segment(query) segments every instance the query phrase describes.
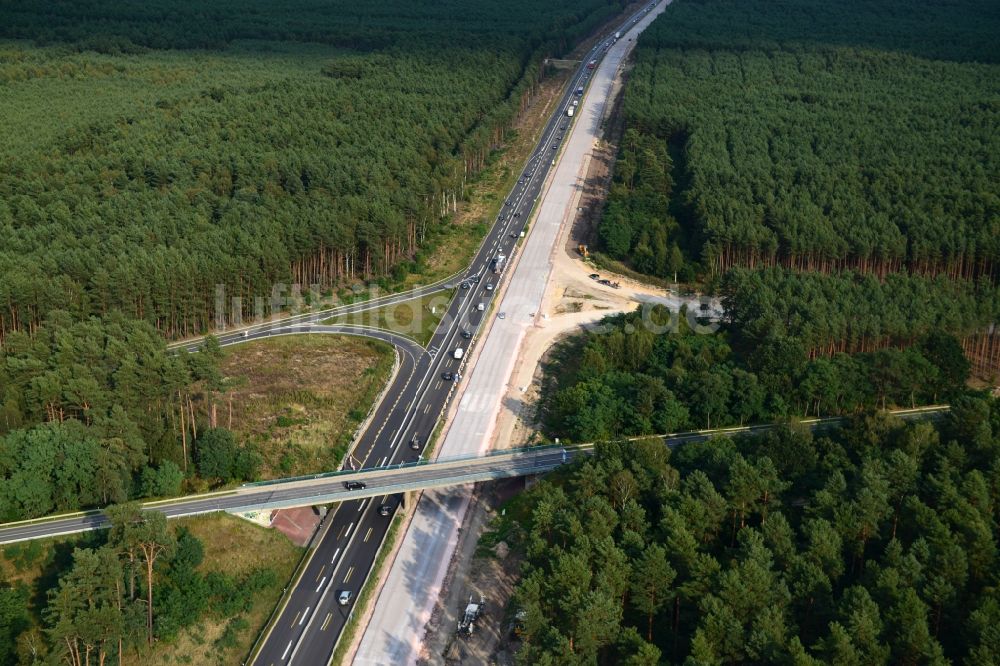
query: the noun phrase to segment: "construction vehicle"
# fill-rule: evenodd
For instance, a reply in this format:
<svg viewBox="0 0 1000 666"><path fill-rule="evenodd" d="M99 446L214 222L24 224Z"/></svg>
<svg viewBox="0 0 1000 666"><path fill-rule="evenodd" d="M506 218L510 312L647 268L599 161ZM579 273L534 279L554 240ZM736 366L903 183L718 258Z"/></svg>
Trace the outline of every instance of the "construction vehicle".
<svg viewBox="0 0 1000 666"><path fill-rule="evenodd" d="M481 616L485 610L485 599L481 596L478 603L473 602L473 598L470 594L469 602L466 607L463 618L459 620L457 634L462 635L470 636L474 633L475 623Z"/></svg>
<svg viewBox="0 0 1000 666"><path fill-rule="evenodd" d="M589 250L587 244L578 244L578 250L579 254L585 259L589 259Z"/></svg>

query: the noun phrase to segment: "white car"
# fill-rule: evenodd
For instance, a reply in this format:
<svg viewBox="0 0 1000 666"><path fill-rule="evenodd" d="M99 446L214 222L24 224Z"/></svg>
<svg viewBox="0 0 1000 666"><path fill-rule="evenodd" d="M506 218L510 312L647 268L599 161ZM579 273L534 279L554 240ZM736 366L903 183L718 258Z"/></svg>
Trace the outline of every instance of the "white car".
<svg viewBox="0 0 1000 666"><path fill-rule="evenodd" d="M506 313L504 312L499 312L498 314L498 318L501 319L505 319L506 317Z"/></svg>
<svg viewBox="0 0 1000 666"><path fill-rule="evenodd" d="M479 311L484 311L485 309L485 304L481 302L478 304L476 309Z"/></svg>
<svg viewBox="0 0 1000 666"><path fill-rule="evenodd" d="M345 606L349 604L351 600L352 596L352 592L349 590L340 590L338 597L338 602L341 606Z"/></svg>

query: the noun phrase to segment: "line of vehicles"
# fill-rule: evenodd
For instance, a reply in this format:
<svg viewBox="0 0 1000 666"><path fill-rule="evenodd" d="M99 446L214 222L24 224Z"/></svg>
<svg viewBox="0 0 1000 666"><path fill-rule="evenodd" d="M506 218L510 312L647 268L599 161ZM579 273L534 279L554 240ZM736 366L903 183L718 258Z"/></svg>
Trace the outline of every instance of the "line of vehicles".
<svg viewBox="0 0 1000 666"><path fill-rule="evenodd" d="M428 417L419 422L413 417L397 417L396 412L416 413L412 406L427 403L421 414L428 414L428 408L434 405L436 409L444 394L451 395L450 387L443 387L440 382L433 384L435 376L456 381L460 375L457 371L464 361L469 345L463 344L462 340L470 340L473 336L469 330L456 327L449 330L443 329L435 332L435 337L443 338L437 343L438 348L451 348L451 352L446 355L435 355L433 346L428 359L423 359L429 372L411 389L407 383L403 388L405 395L415 397L408 407L392 407L385 423L399 426L398 430L391 430L392 434L380 435L381 429L374 435L375 439L371 445L371 455L379 445L393 447L392 440L397 436L401 439L408 434L412 436L407 448L412 449L410 457L421 452L427 442L426 433L430 433L437 417ZM369 510L361 513L360 520L356 519L354 511L340 510L335 515L335 520L345 524L347 531L330 529L318 549L326 548L328 556L332 552L330 563L336 562L335 571L342 566L351 565L349 572L358 566L362 581L366 578L381 542L380 536L388 529L388 521L378 519L371 521L366 517L376 513L373 509L378 509L377 516L391 517L401 499L382 499L386 504L368 504ZM308 642L304 640L309 627L301 628L302 622L288 629L284 628L271 634L256 659L257 663L296 661L304 663L323 657L331 647L328 638L334 636L339 637L348 614L338 618L321 641L315 631ZM478 262L477 275L470 275L460 285L461 293L467 291L472 295L471 290L480 284L481 277L485 275L483 299L476 301L459 298L448 309L454 309L456 316L448 318L457 324L461 317L477 311L482 313L508 263L507 258L503 252L498 253L494 250L495 255L484 265ZM576 86L563 102L566 106L566 115L572 117L580 106L586 83L600 59L600 47L596 47L590 54L593 60L587 59L588 65L578 76ZM521 177L522 192L514 192L523 198L529 186L525 185L539 165L549 161L555 164L554 152L548 157L543 156L550 151L546 150L536 154ZM530 198L528 208L520 211L521 198L513 197L505 203L511 208L502 211L496 222L514 224L516 219L530 210ZM331 601L345 607L355 603L355 592L348 588L333 588L334 595ZM567 122L558 127L554 126L546 139L538 148L543 148L546 142L551 143L552 151L556 151L563 136L561 130L566 130ZM484 599L479 604L469 601L474 608L466 608L470 613L466 623L469 632L481 613ZM367 535L363 543L352 536L361 532L363 525L369 526L366 534L371 534L374 527L374 539L369 543ZM308 600L312 600L313 590L310 586L297 600L299 605L305 605L308 614ZM352 481L344 483L350 491L365 489L364 481ZM394 464L396 457L390 453L388 459L383 458L381 465ZM311 570L329 565L318 560L310 564ZM517 228L511 231L510 236L524 237L524 232ZM290 614L297 604L290 600L286 610ZM467 324L463 322L460 326L478 326L471 319ZM341 539L347 539L343 553L340 546ZM496 319L505 319L505 312L499 312ZM358 512L362 512L366 505L362 502L358 506ZM286 654L294 644L295 650L290 657ZM314 615L320 611L320 606L314 606ZM377 466L381 463L365 464L364 467ZM534 184L536 193L540 186ZM453 342L460 335L457 344ZM321 596L318 603L324 602ZM480 258L473 263L475 267ZM354 543L354 549L348 552Z"/></svg>

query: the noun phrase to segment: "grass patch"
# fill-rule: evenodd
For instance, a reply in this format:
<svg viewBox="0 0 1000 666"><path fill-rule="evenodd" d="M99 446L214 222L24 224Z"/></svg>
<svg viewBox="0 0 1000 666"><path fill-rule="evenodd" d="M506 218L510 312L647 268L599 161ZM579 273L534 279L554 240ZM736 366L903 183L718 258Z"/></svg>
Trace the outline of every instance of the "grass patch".
<svg viewBox="0 0 1000 666"><path fill-rule="evenodd" d="M275 574L274 582L255 596L253 606L248 613L229 618L204 617L196 624L182 631L174 642L154 646L154 650L131 662L135 664L239 664L268 620L299 560L303 549L297 547L278 531L267 529L235 517L221 513L175 520L175 527L186 526L204 545L204 560L199 569L204 572L215 571L232 576L243 576L262 567L270 568Z"/></svg>
<svg viewBox="0 0 1000 666"><path fill-rule="evenodd" d="M223 513L172 520L170 524L175 530L185 526L203 543L204 559L198 570L204 573L214 571L237 577L267 568L274 572L274 583L263 588L256 596L250 612L229 618L202 617L193 625L181 631L175 641L155 643L152 650L127 651L122 662L130 666L143 666L147 664L238 664L248 652L257 635L268 619L303 552L280 533ZM100 546L106 541L106 531L102 531L8 545L0 549L0 577L17 588L25 590L33 623L40 628L48 590L57 587L59 577L71 567L73 549Z"/></svg>
<svg viewBox="0 0 1000 666"><path fill-rule="evenodd" d="M232 412L230 417L228 405L220 407L219 421L256 446L263 457L262 478L274 478L328 471L337 468L360 425L389 378L394 360L391 346L380 342L350 336L298 335L250 342L227 349L221 370L233 387L229 394Z"/></svg>
<svg viewBox="0 0 1000 666"><path fill-rule="evenodd" d="M344 324L366 326L392 331L409 337L424 345L428 343L446 311L456 290L452 290L441 292L369 310L343 315L326 320L323 324Z"/></svg>

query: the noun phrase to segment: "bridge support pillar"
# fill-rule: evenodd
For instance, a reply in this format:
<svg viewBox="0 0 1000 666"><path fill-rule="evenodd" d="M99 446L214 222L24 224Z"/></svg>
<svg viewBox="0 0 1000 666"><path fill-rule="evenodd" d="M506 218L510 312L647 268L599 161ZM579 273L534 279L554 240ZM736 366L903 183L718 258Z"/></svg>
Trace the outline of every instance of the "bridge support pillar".
<svg viewBox="0 0 1000 666"><path fill-rule="evenodd" d="M413 490L401 493L401 497L400 506L405 509L409 507L416 502L417 496L417 491L411 491Z"/></svg>

